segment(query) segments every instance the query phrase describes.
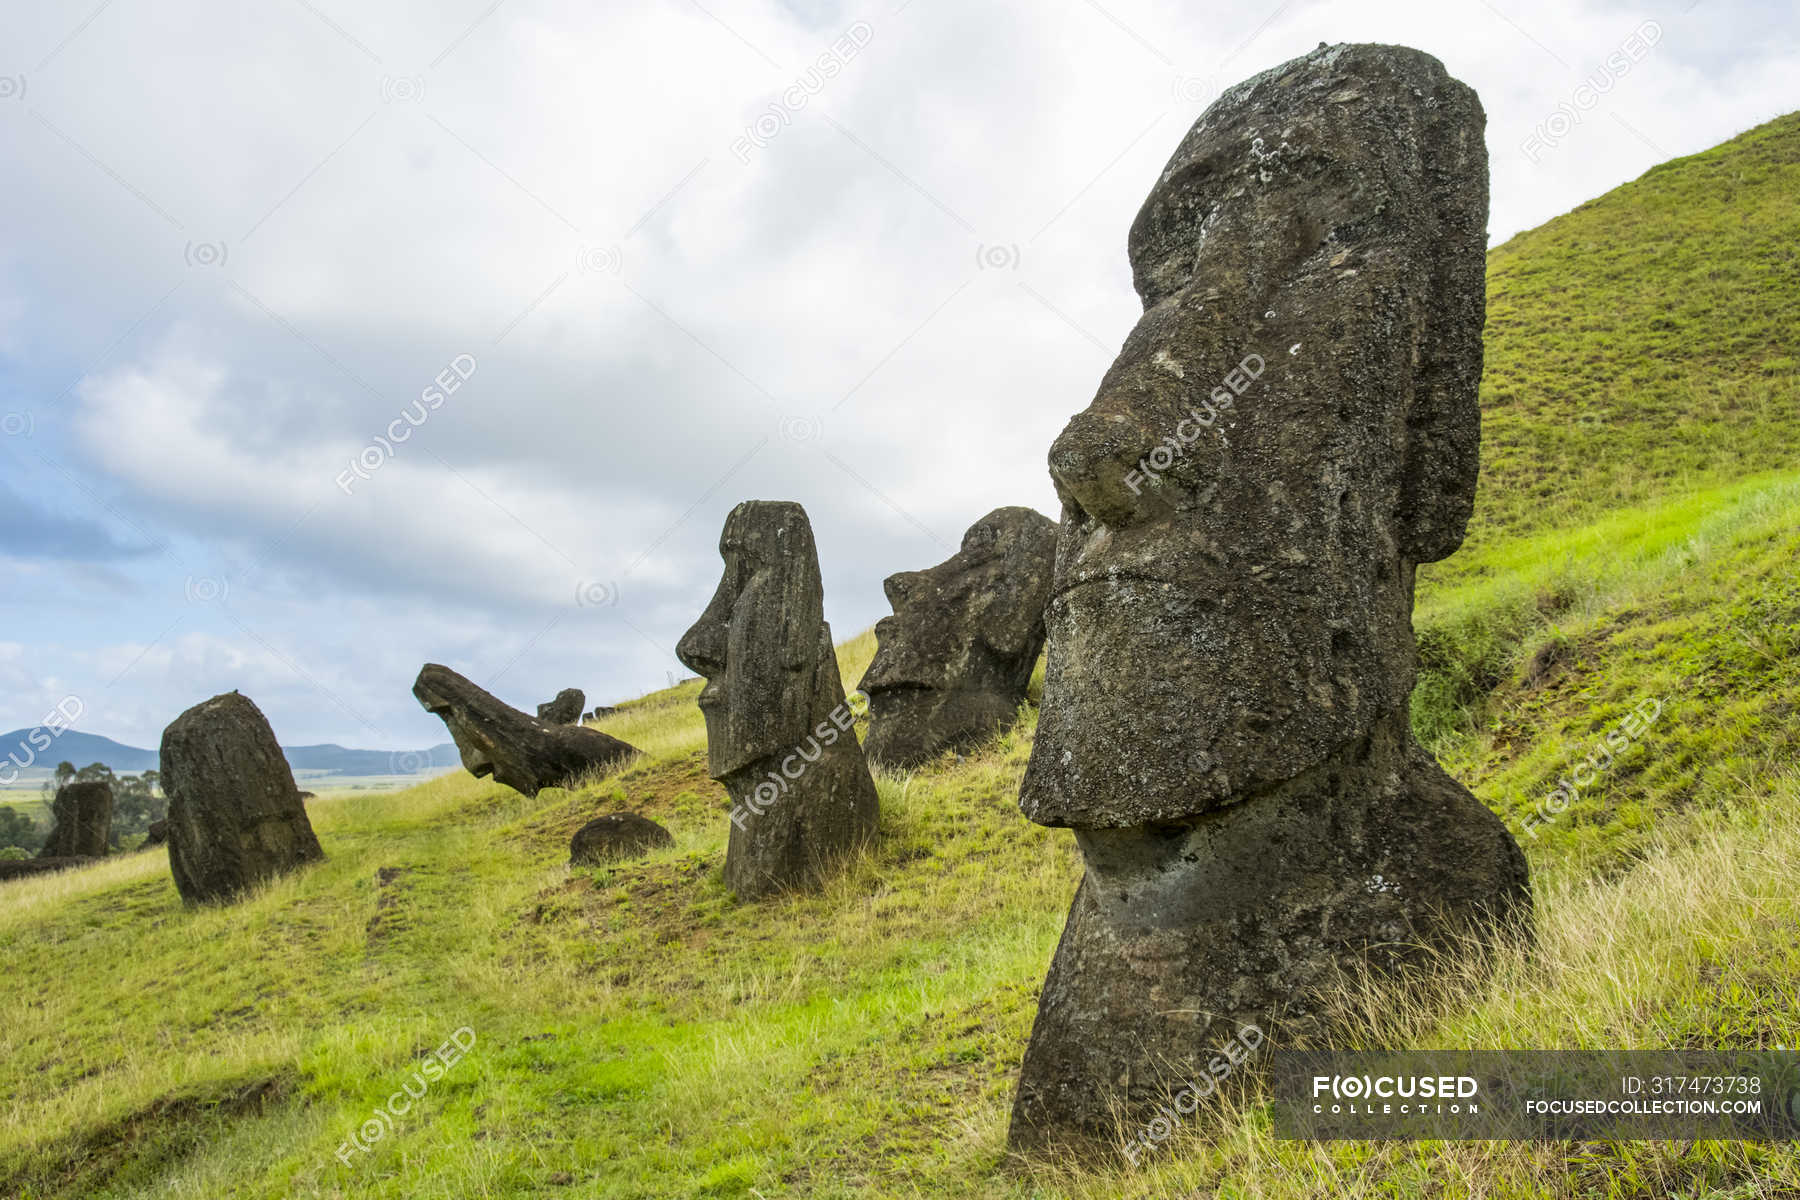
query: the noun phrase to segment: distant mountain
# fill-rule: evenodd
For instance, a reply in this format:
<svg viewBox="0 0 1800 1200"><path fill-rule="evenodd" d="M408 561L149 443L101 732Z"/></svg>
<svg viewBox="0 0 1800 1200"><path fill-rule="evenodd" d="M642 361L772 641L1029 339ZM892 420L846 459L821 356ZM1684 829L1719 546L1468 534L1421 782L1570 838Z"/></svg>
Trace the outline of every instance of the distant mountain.
<svg viewBox="0 0 1800 1200"><path fill-rule="evenodd" d="M15 763L34 753L33 768L53 769L59 762L68 761L80 768L99 761L122 775L158 769L159 751L128 746L101 736L70 730L65 731L40 750L29 738L35 732L40 742L48 735L44 730L21 729L0 735L0 763L10 754ZM415 774L457 767L460 760L453 744L443 743L425 750L409 751L358 750L329 744L282 748L293 769L347 775Z"/></svg>

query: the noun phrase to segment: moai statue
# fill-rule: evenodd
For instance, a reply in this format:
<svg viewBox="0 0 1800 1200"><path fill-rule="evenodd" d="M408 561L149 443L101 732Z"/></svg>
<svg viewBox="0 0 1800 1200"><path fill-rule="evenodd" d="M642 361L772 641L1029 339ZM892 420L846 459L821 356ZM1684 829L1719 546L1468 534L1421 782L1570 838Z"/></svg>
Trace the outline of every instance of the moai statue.
<svg viewBox="0 0 1800 1200"><path fill-rule="evenodd" d="M1429 951L1520 930L1531 909L1526 861L1504 825L1414 742L1407 713L1417 665L1411 622L1415 566L1454 552L1471 513L1477 477L1487 195L1483 113L1475 94L1426 54L1395 46L1341 45L1321 48L1227 90L1195 123L1164 170L1130 229L1130 259L1144 312L1089 406L1055 440L1048 461L1064 507L1049 607L1046 688L1020 806L1035 823L1072 828L1087 868L1045 983L1013 1110L1009 1142L1017 1149L1105 1150L1250 1024L1276 1046L1329 1037L1322 997L1339 970L1397 971Z"/></svg>
<svg viewBox="0 0 1800 1200"><path fill-rule="evenodd" d="M52 802L52 828L38 858L99 857L108 853L115 798L110 783L101 781L72 781L59 787Z"/></svg>
<svg viewBox="0 0 1800 1200"><path fill-rule="evenodd" d="M724 784L734 804L724 877L731 890L746 899L818 884L835 861L874 837L879 817L878 795L852 725L853 717L843 692L830 630L823 617L821 578L812 531L803 507L793 502L745 501L730 512L719 543L725 571L711 603L676 648L681 662L707 679L698 701L705 718L710 776Z"/></svg>
<svg viewBox="0 0 1800 1200"><path fill-rule="evenodd" d="M160 752L160 782L168 798L167 824L171 870L180 895L189 903L230 900L258 883L324 857L310 823L291 770L264 715L250 699L232 691L185 710L163 733Z"/></svg>
<svg viewBox="0 0 1800 1200"><path fill-rule="evenodd" d="M990 512L967 531L957 554L928 570L888 576L883 587L895 612L875 626L878 649L859 687L869 696L870 724L864 750L873 766L892 769L916 766L943 752L974 747L1015 720L1044 642L1043 613L1048 599L1055 552L1057 524L1028 507L1003 507Z"/></svg>
<svg viewBox="0 0 1800 1200"><path fill-rule="evenodd" d="M585 695L580 689L568 688L560 691L553 700L538 705L536 711L539 719L552 724L576 724L580 722L585 704Z"/></svg>
<svg viewBox="0 0 1800 1200"><path fill-rule="evenodd" d="M637 752L634 747L599 731L577 724L534 718L510 706L451 669L440 664L424 664L412 689L421 706L444 721L466 770L478 778L488 777L534 798L542 788L571 786L587 775L607 772Z"/></svg>

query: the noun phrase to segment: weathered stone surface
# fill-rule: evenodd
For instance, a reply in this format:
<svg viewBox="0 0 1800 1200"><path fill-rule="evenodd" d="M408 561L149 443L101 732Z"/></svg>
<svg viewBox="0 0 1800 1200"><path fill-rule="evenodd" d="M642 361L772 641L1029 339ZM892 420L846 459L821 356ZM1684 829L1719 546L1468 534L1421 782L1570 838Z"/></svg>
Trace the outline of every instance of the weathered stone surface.
<svg viewBox="0 0 1800 1200"><path fill-rule="evenodd" d="M1338 968L1390 970L1462 935L1489 936L1530 912L1526 863L1503 824L1413 742L1406 712L1417 666L1410 622L1415 564L1444 557L1459 545L1473 502L1477 466L1487 191L1482 109L1474 94L1427 55L1395 46L1327 46L1227 90L1185 136L1132 226L1129 252L1144 312L1088 409L1071 420L1049 455L1063 510L1051 604L1046 689L1020 806L1034 822L1073 828L1087 868L1044 988L1015 1103L1010 1139L1016 1149L1101 1147L1190 1079L1242 1023L1257 1023L1277 1045L1330 1036L1318 999Z"/></svg>
<svg viewBox="0 0 1800 1200"><path fill-rule="evenodd" d="M580 721L585 703L585 694L581 689L570 688L560 691L553 700L537 706L538 719L554 724L573 724Z"/></svg>
<svg viewBox="0 0 1800 1200"><path fill-rule="evenodd" d="M617 813L601 816L586 824L573 835L570 846L570 865L590 865L636 855L649 850L673 844L673 837L664 827L652 820L635 813Z"/></svg>
<svg viewBox="0 0 1800 1200"><path fill-rule="evenodd" d="M36 857L20 859L0 859L0 881L51 873L86 866L103 860L96 857Z"/></svg>
<svg viewBox="0 0 1800 1200"><path fill-rule="evenodd" d="M587 719L592 720L598 720L615 714L618 710L616 707L604 706L596 706L592 711L587 714Z"/></svg>
<svg viewBox="0 0 1800 1200"><path fill-rule="evenodd" d="M707 610L677 645L678 658L709 681L698 698L707 726L709 774L724 785L734 802L725 873L727 885L745 899L816 884L835 861L875 835L880 804L846 704L829 627L823 619L822 585L811 526L803 508L794 502L746 501L729 514L719 543L725 573Z"/></svg>
<svg viewBox="0 0 1800 1200"><path fill-rule="evenodd" d="M111 830L114 800L110 784L104 781L80 781L67 783L58 788L52 803L53 827L37 857L42 858L98 857L107 854Z"/></svg>
<svg viewBox="0 0 1800 1200"><path fill-rule="evenodd" d="M168 823L166 818L151 823L147 828L146 837L140 848L166 844L168 839ZM303 801L307 794L303 792L301 794Z"/></svg>
<svg viewBox="0 0 1800 1200"><path fill-rule="evenodd" d="M1044 641L1043 614L1049 596L1058 525L1029 507L1002 507L984 516L967 531L957 554L928 570L890 575L883 586L895 613L876 624L878 649L859 686L870 698L870 724L864 751L872 765L885 768L913 767L947 750L963 750L986 739L1015 720Z"/></svg>
<svg viewBox="0 0 1800 1200"><path fill-rule="evenodd" d="M488 777L533 797L543 788L567 786L590 772L609 770L638 751L631 745L585 726L534 718L509 706L464 677L440 664L425 664L412 689L423 708L444 720L466 769L476 777Z"/></svg>
<svg viewBox="0 0 1800 1200"><path fill-rule="evenodd" d="M178 891L188 903L227 900L262 881L324 856L305 812L292 772L265 717L250 699L236 692L216 696L183 712L163 733L160 754L160 783L168 797L169 863Z"/></svg>

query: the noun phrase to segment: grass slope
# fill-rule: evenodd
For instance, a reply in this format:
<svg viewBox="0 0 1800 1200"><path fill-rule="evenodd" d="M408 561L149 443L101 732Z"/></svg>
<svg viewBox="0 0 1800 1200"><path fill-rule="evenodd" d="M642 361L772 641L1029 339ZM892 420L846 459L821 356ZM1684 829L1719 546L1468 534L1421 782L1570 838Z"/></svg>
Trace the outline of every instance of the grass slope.
<svg viewBox="0 0 1800 1200"><path fill-rule="evenodd" d="M982 753L881 780L882 841L820 894L742 906L722 889L726 798L707 777L694 681L629 705L602 726L647 751L617 774L532 800L457 773L392 795L322 795L311 808L329 859L225 909L183 909L159 850L0 890L0 1092L0 1195L35 1197L876 1197L1459 1196L1768 1197L1800 1194L1800 1154L1790 1147L1725 1143L1310 1145L1274 1142L1260 1111L1204 1112L1137 1169L1094 1172L1010 1164L1001 1149L1013 1078L1079 867L1068 835L1028 824L1014 805L1036 711ZM1531 860L1541 922L1538 949L1436 1004L1345 991L1371 1045L1572 1047L1800 1045L1799 781L1793 774L1800 664L1800 473L1788 468L1800 419L1790 374L1766 366L1792 331L1764 285L1792 277L1792 176L1800 151L1791 117L1667 168L1494 251L1486 489L1469 549L1421 574L1415 725L1449 767L1515 828ZM675 833L674 846L612 869L566 870L567 835L596 813L627 808L654 816ZM337 1154L432 1051L465 1026L475 1043L366 1153ZM1629 711L1651 698L1656 720L1565 806L1543 800ZM1665 340L1646 321L1704 282L1706 331ZM844 679L857 680L874 649L868 633L839 648ZM1571 369L1584 341L1634 379ZM1603 429L1563 418L1601 412Z"/></svg>

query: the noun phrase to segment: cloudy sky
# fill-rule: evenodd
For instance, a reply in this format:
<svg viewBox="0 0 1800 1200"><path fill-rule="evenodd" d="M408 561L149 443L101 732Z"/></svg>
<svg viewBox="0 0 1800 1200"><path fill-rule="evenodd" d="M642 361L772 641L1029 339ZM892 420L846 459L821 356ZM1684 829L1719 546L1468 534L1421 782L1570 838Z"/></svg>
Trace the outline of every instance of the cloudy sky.
<svg viewBox="0 0 1800 1200"><path fill-rule="evenodd" d="M881 578L943 559L976 517L1003 503L1057 512L1043 463L1050 440L1090 394L1137 313L1123 248L1128 223L1169 152L1219 89L1328 41L1398 41L1428 50L1479 91L1489 116L1495 243L1638 175L1795 107L1800 51L1789 5L1680 0L1640 6L1591 0L1391 0L1226 4L1168 0L650 0L595 5L524 0L13 3L0 14L0 726L35 725L62 696L82 699L81 728L150 747L182 708L234 687L258 700L283 740L395 749L443 740L408 692L420 663L441 660L523 707L573 684L604 703L666 685L676 641L715 587L722 517L746 497L802 501L817 529L829 618L841 638L885 615ZM1573 104L1584 78L1607 87L1591 108Z"/></svg>

